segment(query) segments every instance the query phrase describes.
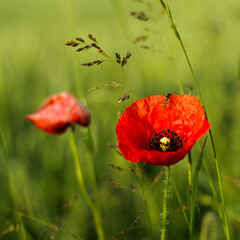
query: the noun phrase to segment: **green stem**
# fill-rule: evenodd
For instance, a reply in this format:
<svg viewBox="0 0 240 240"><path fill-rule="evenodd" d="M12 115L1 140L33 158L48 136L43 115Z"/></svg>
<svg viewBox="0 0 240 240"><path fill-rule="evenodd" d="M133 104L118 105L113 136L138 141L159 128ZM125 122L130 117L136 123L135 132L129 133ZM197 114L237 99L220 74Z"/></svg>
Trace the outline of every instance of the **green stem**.
<svg viewBox="0 0 240 240"><path fill-rule="evenodd" d="M229 228L228 223L227 215L226 213L225 202L223 194L222 183L221 177L219 169L219 165L217 159L218 158L215 158L215 162L217 173L218 178L218 182L219 186L221 199L223 208L223 212L225 224L224 228L225 234L227 239L230 240Z"/></svg>
<svg viewBox="0 0 240 240"><path fill-rule="evenodd" d="M182 209L183 214L186 222L188 226L189 229L189 221L184 208L183 204L178 191L174 180L172 177L172 183L177 197L179 204Z"/></svg>
<svg viewBox="0 0 240 240"><path fill-rule="evenodd" d="M190 218L190 240L193 240L194 238L194 228L195 212L195 208L197 196L198 184L199 180L199 176L202 163L202 159L203 151L204 150L207 138L208 137L206 137L201 151L197 165L195 171L194 176L193 187L191 197L191 201Z"/></svg>
<svg viewBox="0 0 240 240"><path fill-rule="evenodd" d="M133 94L136 99L137 99L137 97L133 89L132 88L130 83L127 78L125 74L124 75L123 67L116 63L116 61L107 55L106 57L115 64L115 65L118 69L122 75L129 88L129 89Z"/></svg>
<svg viewBox="0 0 240 240"><path fill-rule="evenodd" d="M142 192L142 194L144 201L145 206L147 214L147 216L149 224L150 232L152 240L156 239L155 238L153 232L152 224L150 214L148 205L146 196L143 184L142 178L142 174L140 169L138 165L138 163L136 163L137 169L137 174L140 184Z"/></svg>
<svg viewBox="0 0 240 240"><path fill-rule="evenodd" d="M81 191L85 200L90 208L93 215L96 228L96 230L98 237L99 240L103 240L104 239L101 225L100 218L99 214L95 206L89 196L85 187L84 181L83 179L82 172L80 164L79 154L78 153L76 144L74 127L73 126L70 135L70 144L73 156L74 163L76 174L77 180Z"/></svg>
<svg viewBox="0 0 240 240"><path fill-rule="evenodd" d="M137 99L137 97L134 91L131 86L131 85L126 76L124 73L123 69L122 68L121 66L120 68L118 64L118 68L122 75L128 86L130 90L133 94L136 99Z"/></svg>
<svg viewBox="0 0 240 240"><path fill-rule="evenodd" d="M220 218L222 222L224 221L222 212L219 205L217 194L212 178L206 161L203 157L202 159L203 167L204 167L209 183L213 196L214 199L216 203L217 204L216 209L218 212ZM200 152L201 152L200 145L198 142L198 147Z"/></svg>
<svg viewBox="0 0 240 240"><path fill-rule="evenodd" d="M54 224L50 223L46 221L33 216L27 214L17 210L9 208L3 207L0 206L0 208L2 208L4 210L8 211L13 212L21 217L23 217L29 219L29 220L37 222L50 228L55 228L60 231L71 236L76 239L80 240L84 240L84 238L77 236L66 230L62 228L57 225L57 226Z"/></svg>
<svg viewBox="0 0 240 240"><path fill-rule="evenodd" d="M86 131L83 131L83 134L85 141L84 140L85 145L90 157L89 163L91 171L90 176L90 180L93 187L94 192L95 196L96 199L100 199L99 197L97 183L95 171L94 161L95 157L94 150L94 146L92 137L91 130L90 128L87 128ZM100 201L97 202L97 207L100 214L101 217L100 206Z"/></svg>
<svg viewBox="0 0 240 240"><path fill-rule="evenodd" d="M167 50L167 56L170 61L171 65L172 65L173 73L177 82L179 90L180 90L180 94L184 94L184 91L182 86L180 80L177 70L176 64L172 54L170 51L168 44L168 43L165 38L166 37L162 36L161 37L164 43L165 47Z"/></svg>
<svg viewBox="0 0 240 240"><path fill-rule="evenodd" d="M169 186L170 172L170 166L167 166L167 171L166 182L164 191L164 195L163 210L163 222L162 229L161 240L164 240L165 238L166 228L167 212L167 202L168 190Z"/></svg>
<svg viewBox="0 0 240 240"><path fill-rule="evenodd" d="M209 129L209 133L212 147L214 155L214 160L216 168L218 181L220 193L222 203L223 207L224 223L225 223L224 230L226 237L227 240L230 240L229 229L228 222L225 205L225 200L224 200L222 184L221 176L219 168L219 165L216 153L215 146L212 135L212 133L211 129ZM193 71L191 64L184 46L182 42L183 41L180 41L181 45L188 63L190 69L196 86L198 93L199 96L203 106L204 106L204 104L202 96L200 92L200 91L197 80ZM205 110L206 118L208 119L207 113L205 108Z"/></svg>
<svg viewBox="0 0 240 240"><path fill-rule="evenodd" d="M189 188L190 194L191 196L192 188L192 164L191 149L188 154L188 176Z"/></svg>
<svg viewBox="0 0 240 240"><path fill-rule="evenodd" d="M127 39L128 40L132 39L131 38L131 33L128 22L127 21L125 17L125 14L123 8L121 4L123 4L120 1L112 0L111 1L112 4L116 14L119 20L120 26L122 31Z"/></svg>
<svg viewBox="0 0 240 240"><path fill-rule="evenodd" d="M171 26L178 40L179 41L183 51L189 67L192 74L197 91L203 106L204 106L203 98L202 97L198 83L194 72L192 66L185 48L180 36L180 35L173 20L169 7L166 1L167 0L158 0L165 10L169 19L170 23ZM215 149L215 147L212 135L211 129L210 128L209 133L211 141L212 148L214 153L214 158L217 174L219 186L220 194L223 207L224 223L225 224L224 229L227 240L230 240L229 229L226 211L225 204L225 202L223 194L222 183L219 167L219 165ZM206 117L207 119L207 114L205 109Z"/></svg>

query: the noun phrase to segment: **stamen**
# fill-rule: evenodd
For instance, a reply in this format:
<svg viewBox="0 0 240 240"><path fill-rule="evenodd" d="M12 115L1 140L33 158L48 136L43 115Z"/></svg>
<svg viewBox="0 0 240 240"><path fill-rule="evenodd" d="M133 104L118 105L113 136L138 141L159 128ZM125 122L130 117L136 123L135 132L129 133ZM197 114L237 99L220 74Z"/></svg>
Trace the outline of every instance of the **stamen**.
<svg viewBox="0 0 240 240"><path fill-rule="evenodd" d="M175 132L168 129L169 130L163 130L159 133L155 133L153 137L149 140L149 145L151 150L155 150L164 152L171 151L175 151L181 148L185 145L180 137Z"/></svg>

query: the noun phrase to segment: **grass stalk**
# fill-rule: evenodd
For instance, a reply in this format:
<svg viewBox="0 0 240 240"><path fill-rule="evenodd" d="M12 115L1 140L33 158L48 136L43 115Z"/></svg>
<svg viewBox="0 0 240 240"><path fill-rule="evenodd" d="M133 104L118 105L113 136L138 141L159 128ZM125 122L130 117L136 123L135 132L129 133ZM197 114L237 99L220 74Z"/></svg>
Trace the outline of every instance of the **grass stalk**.
<svg viewBox="0 0 240 240"><path fill-rule="evenodd" d="M223 219L223 215L221 209L220 210L218 199L216 190L210 173L206 160L203 157L202 159L202 163L208 179L209 183L213 196L214 200L216 201L217 207L216 207L220 218L223 222L224 221ZM201 150L200 144L199 143L198 146L200 152Z"/></svg>
<svg viewBox="0 0 240 240"><path fill-rule="evenodd" d="M173 20L171 12L167 3L166 0L158 0L162 6L165 10L169 19L170 23L175 35L180 43L192 75L193 77L196 88L201 101L204 108L204 104L202 96L200 90L195 73L194 72L189 58L179 33ZM226 237L227 240L230 240L229 229L227 217L223 192L221 176L219 168L219 165L216 153L215 146L213 139L212 133L210 128L209 133L212 147L214 154L214 160L216 168L218 181L221 199L223 208L224 222L224 230ZM206 117L207 119L207 113L205 109Z"/></svg>
<svg viewBox="0 0 240 240"><path fill-rule="evenodd" d="M94 146L91 131L91 129L89 128L87 128L86 131L83 132L85 141L84 142L89 155L90 156L89 163L91 171L90 175L91 183L93 187L93 189L95 196L96 199L100 199L99 196L97 182L95 171L95 168L94 159L95 161ZM97 207L100 214L101 216L100 207L100 201L99 201L95 204L97 204Z"/></svg>
<svg viewBox="0 0 240 240"><path fill-rule="evenodd" d="M74 163L76 174L77 180L81 191L83 196L89 207L93 215L94 221L96 228L96 230L98 237L99 240L103 240L104 239L103 232L100 219L100 216L96 208L88 194L84 183L82 172L81 168L80 163L79 155L77 149L75 137L75 130L73 126L70 133L70 144L73 156Z"/></svg>
<svg viewBox="0 0 240 240"><path fill-rule="evenodd" d="M117 68L121 74L127 85L129 89L137 100L137 97L132 87L125 74L123 70L123 67L116 63L116 61L112 58L107 55L107 56L104 57L108 58L112 63L113 61L113 63Z"/></svg>
<svg viewBox="0 0 240 240"><path fill-rule="evenodd" d="M206 137L203 145L202 148L197 165L195 171L193 181L193 187L191 196L191 200L190 217L190 240L193 240L194 238L194 228L195 212L195 208L197 196L198 185L199 179L200 169L201 171L202 160L203 150L204 150L207 139L207 137Z"/></svg>
<svg viewBox="0 0 240 240"><path fill-rule="evenodd" d="M167 213L167 199L169 186L170 172L170 166L167 166L167 170L166 181L164 191L163 209L163 222L162 227L161 240L164 240L165 238L166 229Z"/></svg>
<svg viewBox="0 0 240 240"><path fill-rule="evenodd" d="M46 221L33 216L27 214L21 211L5 207L1 207L0 205L0 208L6 211L13 212L19 216L30 220L36 222L37 222L43 225L53 229L54 228L62 232L63 233L67 234L71 236L75 239L80 240L84 240L84 238L77 236L74 234L68 231L63 228L62 228L57 225L50 223Z"/></svg>
<svg viewBox="0 0 240 240"><path fill-rule="evenodd" d="M177 70L176 63L174 59L173 55L170 50L168 44L168 43L164 36L161 36L162 39L165 47L167 51L167 56L172 66L173 72L174 75L177 82L180 93L180 94L184 94L184 91L181 83L180 80Z"/></svg>
<svg viewBox="0 0 240 240"><path fill-rule="evenodd" d="M182 200L181 199L180 195L178 191L175 183L174 178L172 178L172 183L177 197L180 207L182 208L182 212L184 216L184 218L187 224L188 228L190 228L189 220L185 211Z"/></svg>
<svg viewBox="0 0 240 240"><path fill-rule="evenodd" d="M138 163L136 163L137 169L137 177L138 177L142 192L142 196L144 200L145 207L146 209L147 215L149 226L151 238L153 240L155 239L153 232L152 224L151 220L150 213L147 200L146 195L144 188L142 177L142 173L139 167Z"/></svg>
<svg viewBox="0 0 240 240"><path fill-rule="evenodd" d="M192 188L192 162L191 149L188 154L188 176L189 190L191 196Z"/></svg>

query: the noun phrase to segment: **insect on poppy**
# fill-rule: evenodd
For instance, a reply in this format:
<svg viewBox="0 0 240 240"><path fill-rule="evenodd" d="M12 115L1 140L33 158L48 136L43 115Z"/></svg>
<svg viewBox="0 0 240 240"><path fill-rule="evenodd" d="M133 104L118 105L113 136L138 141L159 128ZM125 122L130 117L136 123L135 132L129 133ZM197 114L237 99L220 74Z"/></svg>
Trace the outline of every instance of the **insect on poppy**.
<svg viewBox="0 0 240 240"><path fill-rule="evenodd" d="M90 125L91 117L89 110L70 94L66 92L62 92L55 95L50 96L44 103L37 112L26 116L26 119L32 121L36 127L46 132L54 134L59 134L65 132L70 126L78 124L87 127Z"/></svg>
<svg viewBox="0 0 240 240"><path fill-rule="evenodd" d="M176 163L184 158L194 145L196 141L201 139L208 131L211 126L206 117L204 108L197 98L189 95L172 95L169 93L166 97L162 95L151 96L137 100L128 107L125 110L120 117L116 127L117 140L119 149L125 159L134 162L144 162L157 165L171 165Z"/></svg>

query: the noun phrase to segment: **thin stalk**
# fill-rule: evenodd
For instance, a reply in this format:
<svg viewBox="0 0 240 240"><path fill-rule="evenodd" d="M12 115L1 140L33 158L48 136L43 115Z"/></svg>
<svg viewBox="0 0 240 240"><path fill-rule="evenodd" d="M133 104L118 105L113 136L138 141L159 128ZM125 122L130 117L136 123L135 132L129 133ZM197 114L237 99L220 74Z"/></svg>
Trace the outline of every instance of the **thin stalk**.
<svg viewBox="0 0 240 240"><path fill-rule="evenodd" d="M84 240L84 238L77 236L66 230L62 228L57 225L50 223L46 221L33 216L27 214L18 210L13 209L5 207L0 207L1 208L4 210L8 211L13 212L21 217L23 217L29 219L29 220L37 222L50 228L54 228L62 232L63 233L67 234L71 236L76 239L80 240Z"/></svg>
<svg viewBox="0 0 240 240"><path fill-rule="evenodd" d="M95 157L94 150L94 146L92 137L91 130L90 128L87 128L87 130L83 132L84 136L84 137L86 140L84 141L85 145L90 157L89 162L90 167L91 171L90 175L91 179L91 184L92 184L95 196L96 199L100 199L99 196L98 190L96 177L95 170L94 161ZM97 207L101 218L100 205L100 201L98 201L97 203Z"/></svg>
<svg viewBox="0 0 240 240"><path fill-rule="evenodd" d="M215 200L217 205L217 209L219 216L222 221L224 221L222 212L219 206L219 205L216 189L215 189L213 181L210 173L209 170L208 166L205 159L203 157L202 159L202 163L206 173L213 196L213 197ZM200 144L198 144L199 151L201 151Z"/></svg>
<svg viewBox="0 0 240 240"><path fill-rule="evenodd" d="M131 86L131 85L126 76L123 70L123 67L116 63L116 61L107 55L104 57L107 57L110 61L114 63L114 64L120 72L122 75L129 88L129 89L133 94L136 99L137 99L137 97L134 91Z"/></svg>
<svg viewBox="0 0 240 240"><path fill-rule="evenodd" d="M171 26L175 34L175 35L180 43L192 75L194 80L195 85L199 96L203 106L204 108L204 104L203 100L198 83L189 58L181 38L179 33L174 22L168 5L166 1L167 0L158 0L162 6L165 10L169 19L170 23ZM225 202L223 194L222 183L221 176L219 168L219 165L217 157L214 143L211 130L210 128L209 132L211 143L214 154L214 158L217 174L219 186L220 194L223 207L224 223L225 224L224 229L227 240L230 240L229 229L226 211L225 204ZM208 119L206 110L205 109L206 117Z"/></svg>
<svg viewBox="0 0 240 240"><path fill-rule="evenodd" d="M101 226L100 217L98 212L95 206L89 196L86 189L84 182L81 168L80 163L79 155L78 153L76 144L74 127L72 127L72 129L70 133L70 144L73 156L74 163L77 180L81 191L83 196L89 207L93 215L94 221L96 228L96 230L98 237L99 240L103 240L104 239L103 235L103 231Z"/></svg>
<svg viewBox="0 0 240 240"><path fill-rule="evenodd" d="M139 168L138 163L136 163L137 169L137 174L140 184L142 192L142 194L144 201L145 206L147 214L148 222L149 222L149 226L150 230L151 238L153 240L155 239L153 232L152 224L150 214L148 205L146 196L143 184L142 178L142 174Z"/></svg>
<svg viewBox="0 0 240 240"><path fill-rule="evenodd" d="M224 222L225 224L223 228L224 228L224 230L227 240L230 240L230 238L228 222L226 211L225 204L225 200L224 200L222 184L221 176L219 168L219 165L216 152L214 143L212 133L210 128L209 133L211 142L214 154L214 157L215 163L218 179L219 188L220 192L221 202L222 200L223 214ZM221 219L222 218L220 214L219 213ZM219 207L218 210L220 213Z"/></svg>
<svg viewBox="0 0 240 240"><path fill-rule="evenodd" d="M134 91L131 86L131 85L126 76L121 66L120 68L118 65L119 70L121 73L128 86L130 90L133 94L136 99L137 99L137 97Z"/></svg>
<svg viewBox="0 0 240 240"><path fill-rule="evenodd" d="M209 129L209 133L212 147L214 155L214 160L217 173L218 182L219 186L220 194L221 199L223 208L224 222L225 223L224 230L227 240L230 240L229 229L228 222L225 205L225 200L224 200L222 184L221 176L219 168L219 165L216 153L215 146L213 139L212 133L211 129ZM202 96L200 92L200 91L197 80L193 71L191 64L184 46L182 42L183 41L180 41L181 45L188 63L190 69L194 80L197 91L203 106L204 106L204 104ZM206 118L208 119L207 113L205 108L205 110Z"/></svg>
<svg viewBox="0 0 240 240"><path fill-rule="evenodd" d="M163 222L162 229L161 240L164 240L165 238L166 228L167 212L167 199L169 186L170 172L170 166L167 166L166 185L165 183L165 186L164 193L163 210Z"/></svg>
<svg viewBox="0 0 240 240"><path fill-rule="evenodd" d="M191 149L188 154L188 176L189 190L191 196L192 188L192 162Z"/></svg>
<svg viewBox="0 0 240 240"><path fill-rule="evenodd" d="M179 204L182 209L183 214L188 227L189 228L190 226L189 221L184 208L182 201L176 186L174 179L172 177L172 183L177 197Z"/></svg>
<svg viewBox="0 0 240 240"><path fill-rule="evenodd" d="M199 179L200 169L201 171L202 160L203 150L204 150L207 138L208 137L206 137L201 151L197 165L195 170L193 182L193 187L191 197L191 201L190 218L190 240L193 240L194 238L194 228L195 212L195 208L197 196L198 185Z"/></svg>
<svg viewBox="0 0 240 240"><path fill-rule="evenodd" d="M127 40L130 40L131 38L131 34L130 30L129 25L125 17L125 12L124 14L123 8L120 1L112 0L111 1L111 2L115 11L116 14L119 20L120 25L121 29L125 36Z"/></svg>
<svg viewBox="0 0 240 240"><path fill-rule="evenodd" d="M161 37L164 43L165 47L167 50L167 54L172 66L174 76L175 76L178 86L179 90L180 90L180 94L184 94L184 91L180 81L179 74L178 76L176 64L172 54L170 51L168 44L168 43L165 38L166 37L162 36Z"/></svg>
<svg viewBox="0 0 240 240"><path fill-rule="evenodd" d="M219 165L216 157L215 159L215 163L218 177L218 181L220 192L221 200L222 202L223 212L225 224L224 229L226 236L227 239L230 240L229 228L228 223L227 215L226 213L225 202L223 194L222 183L221 177L219 169Z"/></svg>

